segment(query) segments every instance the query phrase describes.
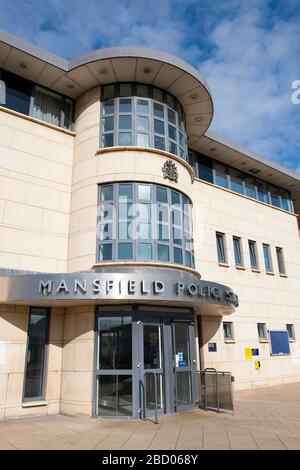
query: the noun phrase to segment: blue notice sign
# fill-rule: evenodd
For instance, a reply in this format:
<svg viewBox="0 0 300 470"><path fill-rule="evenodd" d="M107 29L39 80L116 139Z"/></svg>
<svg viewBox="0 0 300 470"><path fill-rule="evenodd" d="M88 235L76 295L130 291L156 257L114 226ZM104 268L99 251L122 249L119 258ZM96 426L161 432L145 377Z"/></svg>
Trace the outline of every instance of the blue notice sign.
<svg viewBox="0 0 300 470"><path fill-rule="evenodd" d="M208 343L208 351L211 352L217 352L217 343L213 342L215 343Z"/></svg>
<svg viewBox="0 0 300 470"><path fill-rule="evenodd" d="M259 356L259 349L257 348L253 348L252 351L252 356Z"/></svg>
<svg viewBox="0 0 300 470"><path fill-rule="evenodd" d="M188 361L186 360L182 361L179 361L179 367L188 367Z"/></svg>

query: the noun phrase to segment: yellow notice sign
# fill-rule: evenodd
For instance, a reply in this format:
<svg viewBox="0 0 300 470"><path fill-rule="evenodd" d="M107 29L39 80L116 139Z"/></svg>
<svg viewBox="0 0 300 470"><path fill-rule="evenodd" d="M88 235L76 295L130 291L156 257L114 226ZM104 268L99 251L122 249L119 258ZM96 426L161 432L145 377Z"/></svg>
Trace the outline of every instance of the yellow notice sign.
<svg viewBox="0 0 300 470"><path fill-rule="evenodd" d="M252 359L252 348L246 348L244 349L245 353L245 359L250 360Z"/></svg>

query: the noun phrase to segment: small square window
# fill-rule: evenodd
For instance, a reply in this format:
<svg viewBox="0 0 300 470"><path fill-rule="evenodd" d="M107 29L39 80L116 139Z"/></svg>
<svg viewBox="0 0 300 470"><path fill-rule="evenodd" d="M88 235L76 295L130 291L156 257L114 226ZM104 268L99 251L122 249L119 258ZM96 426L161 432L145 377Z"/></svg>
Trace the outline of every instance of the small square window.
<svg viewBox="0 0 300 470"><path fill-rule="evenodd" d="M122 146L131 146L132 144L132 136L131 132L120 132L119 135L119 145Z"/></svg>
<svg viewBox="0 0 300 470"><path fill-rule="evenodd" d="M149 185L145 185L139 184L138 187L138 199L141 200L150 200L151 198L151 186Z"/></svg>
<svg viewBox="0 0 300 470"><path fill-rule="evenodd" d="M132 253L132 243L119 243L118 246L118 259L121 260L131 260L133 256Z"/></svg>
<svg viewBox="0 0 300 470"><path fill-rule="evenodd" d="M132 199L132 184L119 184L119 199L125 200L130 199Z"/></svg>
<svg viewBox="0 0 300 470"><path fill-rule="evenodd" d="M154 131L155 133L164 135L165 133L165 129L164 122L158 119L154 119Z"/></svg>
<svg viewBox="0 0 300 470"><path fill-rule="evenodd" d="M132 125L132 119L130 115L120 115L119 118L119 129L131 129Z"/></svg>
<svg viewBox="0 0 300 470"><path fill-rule="evenodd" d="M114 116L106 116L108 117L103 117L102 122L102 130L105 132L110 131L114 129Z"/></svg>
<svg viewBox="0 0 300 470"><path fill-rule="evenodd" d="M231 322L223 322L223 326L224 340L227 341L232 341L234 340L233 327L233 323Z"/></svg>
<svg viewBox="0 0 300 470"><path fill-rule="evenodd" d="M139 243L138 246L138 259L141 260L151 260L152 258L152 244L150 243Z"/></svg>
<svg viewBox="0 0 300 470"><path fill-rule="evenodd" d="M156 198L157 202L167 203L167 190L166 188L157 186L156 189Z"/></svg>
<svg viewBox="0 0 300 470"><path fill-rule="evenodd" d="M138 99L137 102L137 111L138 113L149 114L149 102L146 100L142 100Z"/></svg>
<svg viewBox="0 0 300 470"><path fill-rule="evenodd" d="M101 202L106 201L113 200L113 185L108 185L104 186L101 186L100 195L100 200Z"/></svg>
<svg viewBox="0 0 300 470"><path fill-rule="evenodd" d="M99 260L102 261L111 261L112 259L112 244L110 243L108 244L100 244L99 249Z"/></svg>
<svg viewBox="0 0 300 470"><path fill-rule="evenodd" d="M149 129L149 118L145 116L137 116L137 130L148 131Z"/></svg>
<svg viewBox="0 0 300 470"><path fill-rule="evenodd" d="M132 104L131 99L120 99L119 106L119 110L122 114L122 112L131 113L132 109Z"/></svg>
<svg viewBox="0 0 300 470"><path fill-rule="evenodd" d="M160 244L157 246L158 254L158 259L159 261L168 262L169 260L169 249L168 245L164 245Z"/></svg>
<svg viewBox="0 0 300 470"><path fill-rule="evenodd" d="M139 133L137 133L137 146L149 148L150 146L150 138L149 134Z"/></svg>

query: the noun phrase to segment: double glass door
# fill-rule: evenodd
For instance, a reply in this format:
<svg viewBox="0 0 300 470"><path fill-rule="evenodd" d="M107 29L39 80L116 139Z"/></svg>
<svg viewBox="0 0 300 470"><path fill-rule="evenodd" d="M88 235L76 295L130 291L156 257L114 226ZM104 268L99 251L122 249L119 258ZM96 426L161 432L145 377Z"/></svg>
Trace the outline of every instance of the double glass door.
<svg viewBox="0 0 300 470"><path fill-rule="evenodd" d="M195 340L192 316L189 312L175 313L141 311L137 309L131 311L109 312L100 312L97 316L97 323L95 357L96 364L95 381L95 416L123 416L144 417L151 416L156 408L159 413L175 412L185 408L194 406L196 399L196 379Z"/></svg>

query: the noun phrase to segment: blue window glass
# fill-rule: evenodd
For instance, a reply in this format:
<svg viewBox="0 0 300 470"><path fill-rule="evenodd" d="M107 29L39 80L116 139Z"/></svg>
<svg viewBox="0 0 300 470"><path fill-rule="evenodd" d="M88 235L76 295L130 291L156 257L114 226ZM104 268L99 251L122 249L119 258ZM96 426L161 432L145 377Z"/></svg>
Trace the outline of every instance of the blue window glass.
<svg viewBox="0 0 300 470"><path fill-rule="evenodd" d="M263 244L263 251L265 264L265 268L267 272L272 272L272 266L270 250L270 246L266 244Z"/></svg>
<svg viewBox="0 0 300 470"><path fill-rule="evenodd" d="M251 180L246 180L245 183L245 193L248 197L255 198L256 198L256 189L253 181Z"/></svg>
<svg viewBox="0 0 300 470"><path fill-rule="evenodd" d="M258 262L257 255L256 242L254 241L249 240L248 243L249 247L250 263L252 269L258 269Z"/></svg>
<svg viewBox="0 0 300 470"><path fill-rule="evenodd" d="M228 187L227 176L225 167L223 165L215 164L215 183L219 186L226 188Z"/></svg>
<svg viewBox="0 0 300 470"><path fill-rule="evenodd" d="M139 243L138 246L138 259L141 260L147 260L147 261L152 259L152 244L150 243Z"/></svg>
<svg viewBox="0 0 300 470"><path fill-rule="evenodd" d="M225 243L225 238L224 234L218 233L216 235L217 248L217 252L218 262L225 263L226 263Z"/></svg>
<svg viewBox="0 0 300 470"><path fill-rule="evenodd" d="M157 247L157 256L159 261L168 262L169 260L169 249L168 245L164 245L160 244Z"/></svg>
<svg viewBox="0 0 300 470"><path fill-rule="evenodd" d="M231 170L230 173L230 189L235 192L241 194L245 193L244 192L243 184L243 180L240 173L233 170Z"/></svg>
<svg viewBox="0 0 300 470"><path fill-rule="evenodd" d="M103 117L102 122L102 127L103 131L112 131L114 128L114 116L106 116L108 117Z"/></svg>
<svg viewBox="0 0 300 470"><path fill-rule="evenodd" d="M182 264L182 249L175 247L174 248L174 263L178 264Z"/></svg>
<svg viewBox="0 0 300 470"><path fill-rule="evenodd" d="M112 147L114 144L114 135L113 133L109 133L107 134L103 134L101 138L102 142L102 147Z"/></svg>
<svg viewBox="0 0 300 470"><path fill-rule="evenodd" d="M200 161L199 159L197 167L198 171L198 178L208 182L213 183L213 175L212 160L206 158L201 156Z"/></svg>
<svg viewBox="0 0 300 470"><path fill-rule="evenodd" d="M154 147L157 149L161 150L165 150L165 139L162 137L155 135L154 138Z"/></svg>
<svg viewBox="0 0 300 470"><path fill-rule="evenodd" d="M119 243L118 246L118 259L123 260L131 260L133 256L132 253L132 243Z"/></svg>
<svg viewBox="0 0 300 470"><path fill-rule="evenodd" d="M131 129L132 125L132 119L130 115L120 115L119 118L119 129ZM108 119L107 117L106 119Z"/></svg>
<svg viewBox="0 0 300 470"><path fill-rule="evenodd" d="M3 77L5 84L6 92L5 107L21 113L29 116L30 100L31 95L32 83L31 82L11 73L4 71L3 73Z"/></svg>
<svg viewBox="0 0 300 470"><path fill-rule="evenodd" d="M167 203L167 189L163 187L156 187L156 198L157 202Z"/></svg>
<svg viewBox="0 0 300 470"><path fill-rule="evenodd" d="M119 145L122 146L131 146L132 144L132 136L131 132L120 132L119 135Z"/></svg>
<svg viewBox="0 0 300 470"><path fill-rule="evenodd" d="M281 208L281 203L279 195L279 190L276 188L272 187L270 188L271 200L271 204L276 207Z"/></svg>
<svg viewBox="0 0 300 470"><path fill-rule="evenodd" d="M242 259L241 246L241 242L240 238L234 237L233 240L234 249L235 263L238 266L242 266Z"/></svg>
<svg viewBox="0 0 300 470"><path fill-rule="evenodd" d="M288 193L284 191L282 191L280 192L281 200L281 205L283 210L291 212L292 211L290 197Z"/></svg>
<svg viewBox="0 0 300 470"><path fill-rule="evenodd" d="M131 99L120 99L119 106L119 111L122 112L131 113L132 109L132 106Z"/></svg>
<svg viewBox="0 0 300 470"><path fill-rule="evenodd" d="M100 261L111 261L112 259L112 245L111 243L107 244L100 244L99 249L99 257Z"/></svg>
<svg viewBox="0 0 300 470"><path fill-rule="evenodd" d="M106 186L102 186L101 188L100 197L100 201L105 201L114 199L113 198L113 185L108 185Z"/></svg>
<svg viewBox="0 0 300 470"><path fill-rule="evenodd" d="M266 203L269 203L268 198L268 194L267 190L266 185L260 182L258 182L256 186L257 186L258 197L259 201Z"/></svg>
<svg viewBox="0 0 300 470"><path fill-rule="evenodd" d="M164 135L165 131L164 130L164 121L158 120L159 119L154 119L154 132L160 134Z"/></svg>
<svg viewBox="0 0 300 470"><path fill-rule="evenodd" d="M119 184L119 198L122 199L132 199L132 184Z"/></svg>
<svg viewBox="0 0 300 470"><path fill-rule="evenodd" d="M170 125L168 126L169 132L169 138L175 141L176 140L177 140L176 132L176 128L174 126Z"/></svg>

